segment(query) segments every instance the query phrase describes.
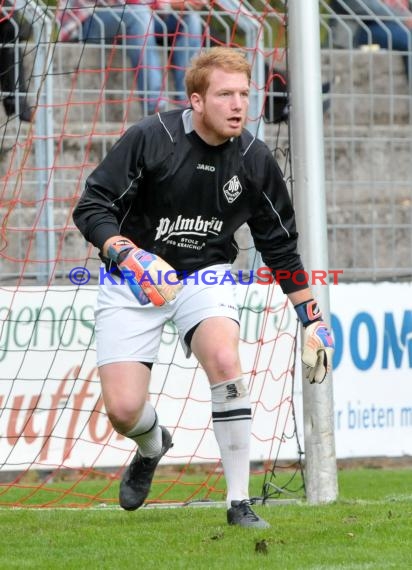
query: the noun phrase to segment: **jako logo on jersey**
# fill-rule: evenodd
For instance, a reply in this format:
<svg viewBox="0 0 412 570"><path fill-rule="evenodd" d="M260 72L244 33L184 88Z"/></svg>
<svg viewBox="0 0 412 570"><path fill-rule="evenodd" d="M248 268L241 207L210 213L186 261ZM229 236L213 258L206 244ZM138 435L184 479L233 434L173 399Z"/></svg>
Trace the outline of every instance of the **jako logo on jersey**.
<svg viewBox="0 0 412 570"><path fill-rule="evenodd" d="M204 220L200 215L195 218L185 218L179 215L173 222L168 218L162 218L159 220L159 224L156 230L155 240L162 238L163 242L173 235L192 235L205 236L209 233L219 235L221 231L223 223L222 221L214 217L209 220Z"/></svg>
<svg viewBox="0 0 412 570"><path fill-rule="evenodd" d="M225 197L229 204L233 203L242 192L242 187L238 178L236 174L224 185L223 190Z"/></svg>
<svg viewBox="0 0 412 570"><path fill-rule="evenodd" d="M196 168L199 170L202 170L211 172L215 172L215 167L211 165L201 164L203 163L198 163Z"/></svg>

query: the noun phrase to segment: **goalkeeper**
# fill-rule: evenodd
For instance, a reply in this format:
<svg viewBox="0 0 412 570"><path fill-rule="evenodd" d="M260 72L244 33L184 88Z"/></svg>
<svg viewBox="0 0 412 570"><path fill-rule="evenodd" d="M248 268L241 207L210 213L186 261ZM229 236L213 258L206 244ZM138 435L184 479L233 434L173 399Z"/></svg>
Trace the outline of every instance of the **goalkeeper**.
<svg viewBox="0 0 412 570"><path fill-rule="evenodd" d="M243 527L264 528L270 525L252 510L248 492L251 425L251 406L247 382L243 377L239 353L239 316L232 283L208 285L202 277L206 270L222 276L228 271L238 252L233 233L246 222L265 264L273 271L295 272L304 269L298 254L294 212L280 169L268 147L244 128L247 116L251 75L250 65L236 49L217 47L204 52L194 59L186 73L186 87L191 107L162 113L146 118L129 128L87 179L84 192L74 211L74 221L86 239L97 247L108 272L128 286L115 286L108 282L99 286L96 310L96 334L97 360L106 410L115 430L137 443L136 454L123 476L120 487L120 505L127 510L139 509L147 497L157 464L173 444L169 431L159 423L155 409L148 400L151 369L156 359L165 322L171 320L176 324L187 357L193 352L207 374L211 390L211 408L214 431L219 447L227 485L227 523ZM282 279L280 285L293 304L306 331L302 357L307 366L309 382L323 382L330 365L333 343L310 288L291 279Z"/></svg>

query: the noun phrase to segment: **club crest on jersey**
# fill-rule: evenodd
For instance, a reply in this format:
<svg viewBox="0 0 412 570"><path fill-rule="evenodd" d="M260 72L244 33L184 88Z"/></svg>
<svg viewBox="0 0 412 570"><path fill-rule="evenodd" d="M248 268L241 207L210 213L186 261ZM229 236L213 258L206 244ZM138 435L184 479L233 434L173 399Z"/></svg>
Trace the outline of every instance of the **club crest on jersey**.
<svg viewBox="0 0 412 570"><path fill-rule="evenodd" d="M237 175L234 175L223 187L223 192L225 197L229 204L233 203L238 197L242 191L242 187L239 180Z"/></svg>

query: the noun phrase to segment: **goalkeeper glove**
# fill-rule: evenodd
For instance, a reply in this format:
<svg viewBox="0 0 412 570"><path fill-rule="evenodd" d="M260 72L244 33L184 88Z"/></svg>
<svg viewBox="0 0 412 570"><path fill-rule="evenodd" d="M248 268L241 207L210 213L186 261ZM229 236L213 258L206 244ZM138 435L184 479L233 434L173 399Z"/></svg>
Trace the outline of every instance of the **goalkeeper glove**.
<svg viewBox="0 0 412 570"><path fill-rule="evenodd" d="M108 257L116 263L123 276L126 280L131 290L139 302L144 305L150 302L154 305L159 307L175 299L177 294L182 287L181 283L177 281L172 283L166 282L166 274L170 272L176 276L176 273L168 263L161 258L138 247L127 239L120 239L113 243L108 248L107 253Z"/></svg>
<svg viewBox="0 0 412 570"><path fill-rule="evenodd" d="M302 360L306 368L306 377L310 383L322 383L331 367L332 358L334 347L334 342L326 324L322 319L322 315L319 309L317 302L312 299L294 306L304 328L302 355Z"/></svg>

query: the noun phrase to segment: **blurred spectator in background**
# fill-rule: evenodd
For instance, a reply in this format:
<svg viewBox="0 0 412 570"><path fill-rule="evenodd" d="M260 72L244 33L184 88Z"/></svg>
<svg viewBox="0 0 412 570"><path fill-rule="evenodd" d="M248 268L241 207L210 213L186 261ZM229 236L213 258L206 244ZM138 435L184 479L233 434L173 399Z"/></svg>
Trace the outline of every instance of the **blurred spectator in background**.
<svg viewBox="0 0 412 570"><path fill-rule="evenodd" d="M340 22L337 18L333 23L333 42L335 47L349 48L375 44L382 48L395 50L403 53L403 59L407 76L411 76L412 44L412 17L411 4L409 0L332 0L331 7L336 14L346 16Z"/></svg>
<svg viewBox="0 0 412 570"><path fill-rule="evenodd" d="M26 21L22 20L15 3L13 9L7 10L0 9L0 82L1 96L6 115L9 117L18 114L21 121L31 122L31 110L27 101L27 87L24 73L23 60L23 52L20 48L16 50L13 44L22 40L27 40L30 33L30 27ZM0 8L7 7L11 8L11 4L0 2Z"/></svg>
<svg viewBox="0 0 412 570"><path fill-rule="evenodd" d="M208 2L205 0L160 0L157 4L159 10L158 14L159 18L155 23L155 31L160 40L167 32L168 40L168 44L171 51L171 63L173 67L173 73L176 95L175 99L188 103L185 88L185 73L190 61L200 50L202 43L202 20L197 11L207 6ZM179 10L183 12L179 14Z"/></svg>
<svg viewBox="0 0 412 570"><path fill-rule="evenodd" d="M180 9L192 5L200 5L198 0L184 2L175 0L150 1L146 0L59 0L56 15L59 25L58 40L63 41L83 41L89 43L109 43L124 42L127 47L127 52L135 75L137 70L137 88L147 102L149 114L162 109L164 102L159 101L163 80L162 63L155 34L170 34L170 46L172 50L172 61L178 101L186 99L183 77L184 70L190 58L201 45L201 17L195 12L178 15L169 9ZM159 10L159 16L154 15L154 10Z"/></svg>

